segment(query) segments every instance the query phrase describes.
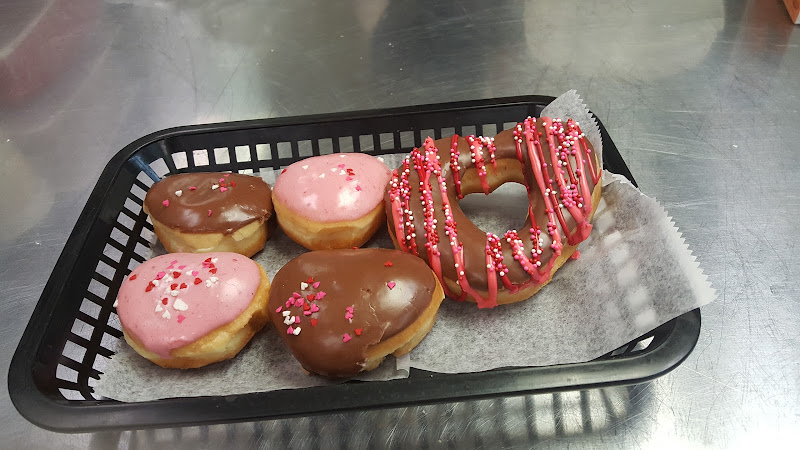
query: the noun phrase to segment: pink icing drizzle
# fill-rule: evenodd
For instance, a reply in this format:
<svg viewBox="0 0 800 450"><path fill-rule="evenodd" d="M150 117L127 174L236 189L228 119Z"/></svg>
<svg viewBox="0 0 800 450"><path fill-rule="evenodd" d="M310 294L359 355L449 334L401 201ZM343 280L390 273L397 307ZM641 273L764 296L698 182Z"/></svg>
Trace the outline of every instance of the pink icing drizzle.
<svg viewBox="0 0 800 450"><path fill-rule="evenodd" d="M174 253L157 257L141 264L124 281L119 289L117 312L125 331L133 336L148 350L167 359L172 350L190 344L215 329L230 322L242 313L250 304L261 282L259 266L251 260L235 253L214 253L194 254ZM182 276L171 280L174 274L169 273L148 291L148 287L175 259L186 266ZM194 271L199 272L197 276L202 282L197 284L190 281L183 283L185 276L193 276ZM174 284L178 292L176 296L170 295ZM167 298L167 305L163 305L163 298ZM165 318L165 310L170 314Z"/></svg>
<svg viewBox="0 0 800 450"><path fill-rule="evenodd" d="M387 166L373 156L357 153L343 153L319 156L305 159L292 164L278 177L272 192L279 201L295 213L318 222L329 222L351 221L362 217L374 209L382 202L386 187L391 177L391 172Z"/></svg>

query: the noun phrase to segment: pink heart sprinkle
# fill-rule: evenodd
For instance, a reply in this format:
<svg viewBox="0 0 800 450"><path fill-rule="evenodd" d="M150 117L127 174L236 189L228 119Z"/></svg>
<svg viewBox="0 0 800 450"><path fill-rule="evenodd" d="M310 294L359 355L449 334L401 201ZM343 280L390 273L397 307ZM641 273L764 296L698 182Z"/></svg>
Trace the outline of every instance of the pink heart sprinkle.
<svg viewBox="0 0 800 450"><path fill-rule="evenodd" d="M343 336L343 342L345 343L351 340L351 336L348 334L346 332Z"/></svg>
<svg viewBox="0 0 800 450"><path fill-rule="evenodd" d="M163 278L166 274L165 272L161 271L162 272L158 272L156 279L159 280Z"/></svg>
<svg viewBox="0 0 800 450"><path fill-rule="evenodd" d="M311 313L320 311L319 310L319 308L316 304L312 304L309 312Z"/></svg>
<svg viewBox="0 0 800 450"><path fill-rule="evenodd" d="M225 174L224 177L228 177L231 175L229 174Z"/></svg>
<svg viewBox="0 0 800 450"><path fill-rule="evenodd" d="M337 166L341 169L344 169L345 168L345 164L340 164Z"/></svg>
<svg viewBox="0 0 800 450"><path fill-rule="evenodd" d="M387 285L391 291L396 285L396 283L390 281L390 282L387 283Z"/></svg>
<svg viewBox="0 0 800 450"><path fill-rule="evenodd" d="M316 294L316 300L320 300L326 296L326 293L323 291L321 291Z"/></svg>
<svg viewBox="0 0 800 450"><path fill-rule="evenodd" d="M212 214L212 210L209 209L208 212L208 213L209 218Z"/></svg>
<svg viewBox="0 0 800 450"><path fill-rule="evenodd" d="M286 308L288 308L292 306L293 304L289 301L288 300L285 304Z"/></svg>
<svg viewBox="0 0 800 450"><path fill-rule="evenodd" d="M275 313L279 313L281 312L283 308L279 306L275 311L277 312Z"/></svg>
<svg viewBox="0 0 800 450"><path fill-rule="evenodd" d="M185 319L185 316L181 315L178 315L177 320L178 323L182 323Z"/></svg>
<svg viewBox="0 0 800 450"><path fill-rule="evenodd" d="M169 200L167 199L162 202L162 204L166 207L170 206L169 205Z"/></svg>
<svg viewBox="0 0 800 450"><path fill-rule="evenodd" d="M293 297L296 298L300 298L303 296L296 292L293 292Z"/></svg>
<svg viewBox="0 0 800 450"><path fill-rule="evenodd" d="M299 316L295 316L295 323L300 323L301 320Z"/></svg>
<svg viewBox="0 0 800 450"><path fill-rule="evenodd" d="M294 330L292 326L289 326L287 330L287 334L291 334L290 335L294 333Z"/></svg>
<svg viewBox="0 0 800 450"><path fill-rule="evenodd" d="M219 181L221 183L225 181L224 178L220 178Z"/></svg>
<svg viewBox="0 0 800 450"><path fill-rule="evenodd" d="M224 192L228 190L226 187L220 187L220 192Z"/></svg>
<svg viewBox="0 0 800 450"><path fill-rule="evenodd" d="M188 190L194 190L198 189L194 186L192 186L188 188L190 189Z"/></svg>
<svg viewBox="0 0 800 450"><path fill-rule="evenodd" d="M178 266L178 269L181 270L185 269L186 265L182 265Z"/></svg>
<svg viewBox="0 0 800 450"><path fill-rule="evenodd" d="M359 184L358 186L357 184L356 189L357 191L361 191L362 189Z"/></svg>
<svg viewBox="0 0 800 450"><path fill-rule="evenodd" d="M301 307L304 303L304 299L302 298L298 299L297 298L294 304L297 306Z"/></svg>
<svg viewBox="0 0 800 450"><path fill-rule="evenodd" d="M199 272L195 270L191 272L192 276L196 276L195 277L199 274Z"/></svg>
<svg viewBox="0 0 800 450"><path fill-rule="evenodd" d="M318 288L320 284L320 282L315 282L314 284L313 282L313 287L316 288Z"/></svg>
<svg viewBox="0 0 800 450"><path fill-rule="evenodd" d="M352 177L348 176L347 178L346 176L346 181L352 181L353 179Z"/></svg>
<svg viewBox="0 0 800 450"><path fill-rule="evenodd" d="M304 311L303 314L307 316L311 315L312 313L312 311L308 310L309 311Z"/></svg>

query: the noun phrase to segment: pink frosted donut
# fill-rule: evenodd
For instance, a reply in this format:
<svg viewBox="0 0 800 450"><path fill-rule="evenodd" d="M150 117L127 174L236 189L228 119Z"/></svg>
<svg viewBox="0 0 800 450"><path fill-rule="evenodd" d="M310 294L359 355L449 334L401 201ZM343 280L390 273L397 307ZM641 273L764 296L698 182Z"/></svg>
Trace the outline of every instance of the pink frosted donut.
<svg viewBox="0 0 800 450"><path fill-rule="evenodd" d="M375 157L358 153L343 153L313 157L296 162L285 169L279 175L272 191L272 195L278 222L286 234L296 242L312 250L347 248L360 246L367 242L386 220L382 202L391 174L387 166Z"/></svg>
<svg viewBox="0 0 800 450"><path fill-rule="evenodd" d="M118 294L116 305L125 338L131 347L144 357L163 367L178 368L190 368L199 367L235 356L266 323L268 317L266 309L270 284L267 275L261 266L248 258L236 253L173 253L153 258L141 264L123 281Z"/></svg>

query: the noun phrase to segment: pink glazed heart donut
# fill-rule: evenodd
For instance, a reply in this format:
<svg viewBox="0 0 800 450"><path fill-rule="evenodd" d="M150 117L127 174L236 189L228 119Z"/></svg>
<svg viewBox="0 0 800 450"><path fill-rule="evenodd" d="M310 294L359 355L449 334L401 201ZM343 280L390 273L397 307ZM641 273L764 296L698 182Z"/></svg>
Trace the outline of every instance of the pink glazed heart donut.
<svg viewBox="0 0 800 450"><path fill-rule="evenodd" d="M267 307L270 284L266 273L261 266L248 258L236 253L175 253L159 256L142 263L123 281L118 294L116 306L125 339L135 351L149 360L165 368L196 368L234 357L268 321Z"/></svg>
<svg viewBox="0 0 800 450"><path fill-rule="evenodd" d="M385 164L373 156L357 153L343 153L313 157L299 161L284 169L277 179L272 194L278 222L283 230L291 239L309 249L315 250L349 248L361 246L368 241L386 220L382 205L384 195L392 173Z"/></svg>

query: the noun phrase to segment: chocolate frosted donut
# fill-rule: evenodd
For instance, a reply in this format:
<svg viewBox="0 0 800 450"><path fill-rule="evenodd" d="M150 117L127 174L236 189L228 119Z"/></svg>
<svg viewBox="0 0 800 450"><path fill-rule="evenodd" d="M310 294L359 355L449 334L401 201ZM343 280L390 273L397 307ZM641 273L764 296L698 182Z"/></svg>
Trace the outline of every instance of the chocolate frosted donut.
<svg viewBox="0 0 800 450"><path fill-rule="evenodd" d="M269 234L268 223L273 214L270 186L260 178L247 175L224 173L185 173L169 176L154 184L146 195L143 208L150 216L156 234L169 252L196 252L229 251L251 256L263 248Z"/></svg>
<svg viewBox="0 0 800 450"><path fill-rule="evenodd" d="M523 300L530 297L550 280L553 274L575 252L577 245L588 237L592 228L590 223L601 195L600 164L576 122L544 117L540 119L528 118L513 129L501 132L494 138L467 136L433 140L428 137L422 149L415 149L395 172L386 197L386 211L390 221L389 230L397 248L421 257L428 263L442 283L448 296L456 300L475 300L481 308ZM529 201L526 225L522 231L510 230L501 236L483 232L466 217L458 206L458 200L471 193L482 192L487 194L506 182L516 182L526 185Z"/></svg>
<svg viewBox="0 0 800 450"><path fill-rule="evenodd" d="M444 294L434 274L420 259L402 252L386 249L359 249L355 250L326 250L304 253L286 264L275 276L270 293L270 315L274 325L299 362L307 371L331 377L345 377L376 368L387 354L398 356L407 353L421 341L431 328Z"/></svg>

